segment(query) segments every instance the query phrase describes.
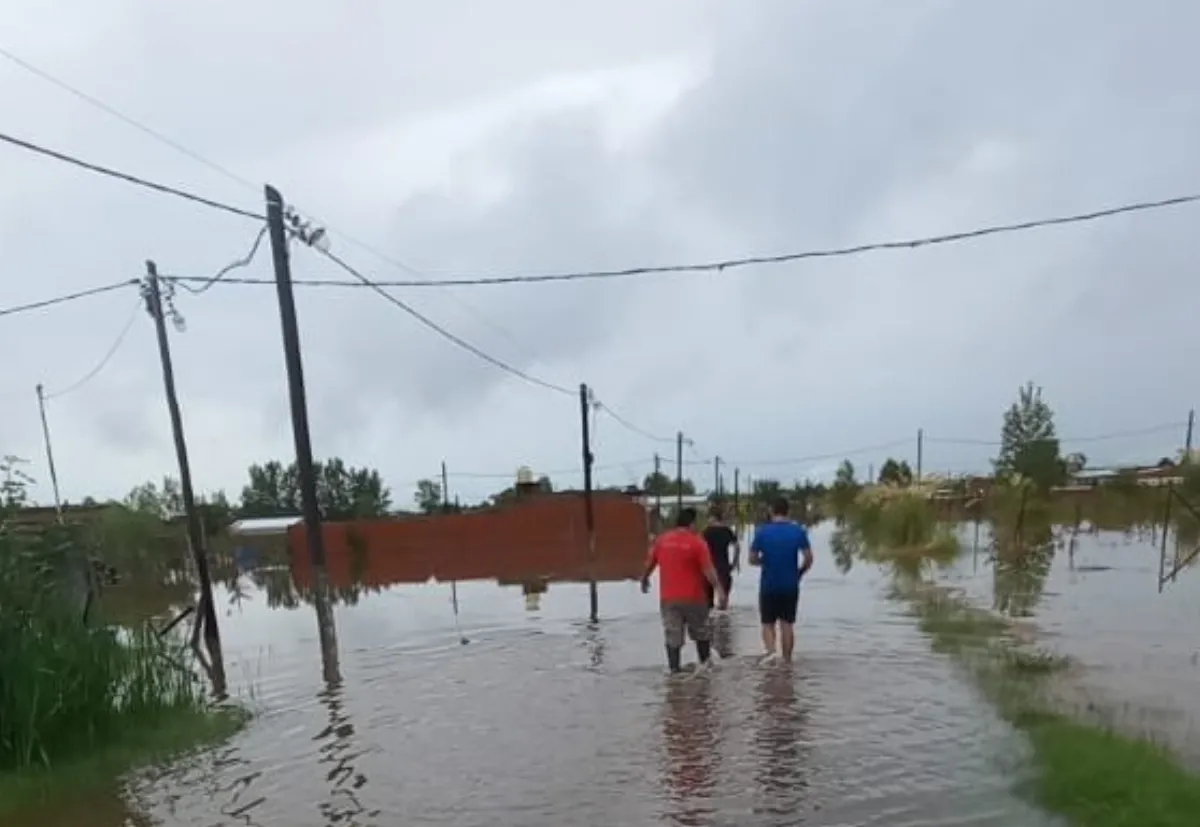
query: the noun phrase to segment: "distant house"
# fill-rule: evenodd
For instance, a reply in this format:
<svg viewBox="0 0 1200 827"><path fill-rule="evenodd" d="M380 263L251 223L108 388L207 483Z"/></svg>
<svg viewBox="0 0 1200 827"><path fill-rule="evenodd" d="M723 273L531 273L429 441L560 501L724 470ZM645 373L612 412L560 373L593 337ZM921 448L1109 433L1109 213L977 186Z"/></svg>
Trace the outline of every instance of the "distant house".
<svg viewBox="0 0 1200 827"><path fill-rule="evenodd" d="M238 519L229 526L228 533L234 548L234 557L240 559L255 556L269 555L281 559L286 559L288 552L288 532L290 528L300 523L303 519L298 515Z"/></svg>

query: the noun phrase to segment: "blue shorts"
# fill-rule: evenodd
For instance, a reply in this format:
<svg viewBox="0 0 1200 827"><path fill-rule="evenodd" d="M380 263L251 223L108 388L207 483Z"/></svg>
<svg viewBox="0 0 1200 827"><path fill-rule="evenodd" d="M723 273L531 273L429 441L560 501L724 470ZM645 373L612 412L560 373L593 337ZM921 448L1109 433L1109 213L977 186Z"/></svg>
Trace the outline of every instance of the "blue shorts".
<svg viewBox="0 0 1200 827"><path fill-rule="evenodd" d="M762 625L773 625L778 622L794 624L797 616L799 597L799 589L792 591L760 591L759 600L759 606L760 618Z"/></svg>

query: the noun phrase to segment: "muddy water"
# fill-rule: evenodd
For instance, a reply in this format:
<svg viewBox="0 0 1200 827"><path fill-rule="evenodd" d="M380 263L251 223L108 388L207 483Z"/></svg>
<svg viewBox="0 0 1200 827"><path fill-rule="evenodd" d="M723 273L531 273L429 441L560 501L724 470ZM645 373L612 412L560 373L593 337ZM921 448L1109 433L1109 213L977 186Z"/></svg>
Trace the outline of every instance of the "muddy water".
<svg viewBox="0 0 1200 827"><path fill-rule="evenodd" d="M972 530L967 532L967 551L948 577L974 601L1017 618L1018 626L1050 648L1070 656L1079 666L1070 675L1068 700L1105 721L1169 742L1200 766L1200 607L1200 563L1188 566L1158 592L1160 548L1150 540L1115 532L1078 535L1073 547L1068 541L1036 563L1017 567L993 564L986 549L986 535L975 550ZM1172 542L1168 546L1168 572L1175 552Z"/></svg>
<svg viewBox="0 0 1200 827"><path fill-rule="evenodd" d="M471 642L461 646L446 585L406 586L370 595L336 610L344 679L340 687L323 687L312 609L268 609L264 594L252 592L222 622L230 676L258 714L248 729L225 748L133 780L119 795L45 815L38 822L95 827L156 823L175 825L455 825L756 825L1051 825L1012 794L1023 744L929 646L897 604L883 597L886 580L869 566L855 567L844 577L824 554L804 598L798 660L791 672L759 666L753 573L744 572L734 586L734 607L718 626L718 644L731 653L712 673L672 682L664 679L657 605L632 583L604 583L600 592L603 623L594 631L577 622L587 610L586 586L554 583L530 612L520 589L479 582L458 584L461 631ZM819 555L829 546L822 531L816 538Z"/></svg>

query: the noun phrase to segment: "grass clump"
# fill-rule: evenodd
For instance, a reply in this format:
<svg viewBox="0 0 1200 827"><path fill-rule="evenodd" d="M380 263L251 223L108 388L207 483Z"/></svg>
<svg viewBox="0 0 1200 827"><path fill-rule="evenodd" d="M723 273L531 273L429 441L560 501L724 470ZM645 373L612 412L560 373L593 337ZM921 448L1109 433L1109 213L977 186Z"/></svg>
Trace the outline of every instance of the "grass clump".
<svg viewBox="0 0 1200 827"><path fill-rule="evenodd" d="M1149 741L1133 739L1057 715L1030 715L1022 726L1033 746L1037 773L1029 791L1045 808L1065 816L1071 823L1084 827L1193 827L1200 822L1200 779L1186 771L1167 750Z"/></svg>
<svg viewBox="0 0 1200 827"><path fill-rule="evenodd" d="M861 491L856 501L854 525L861 538L868 556L878 561L890 561L909 566L928 561L942 566L952 562L959 553L960 545L956 534L940 522L928 498L918 491L890 486L879 486Z"/></svg>
<svg viewBox="0 0 1200 827"><path fill-rule="evenodd" d="M991 613L969 606L966 602L937 587L907 590L922 631L929 635L934 649L951 655L972 674L981 690L1008 721L1027 736L1033 748L1034 777L1023 790L1045 809L1063 816L1077 827L1193 827L1200 822L1200 778L1188 772L1169 751L1152 742L1119 734L1056 712L1051 679L1070 665L1063 656L1018 644L1009 633L1010 625Z"/></svg>
<svg viewBox="0 0 1200 827"><path fill-rule="evenodd" d="M79 773L120 772L145 759L234 731L243 719L238 712L210 708L197 674L182 663L172 645L147 628L133 632L86 623L82 614L90 560L76 530L69 525L16 531L0 515L0 795L0 808L12 808L32 790L54 785L51 775L71 779L71 788L77 787Z"/></svg>

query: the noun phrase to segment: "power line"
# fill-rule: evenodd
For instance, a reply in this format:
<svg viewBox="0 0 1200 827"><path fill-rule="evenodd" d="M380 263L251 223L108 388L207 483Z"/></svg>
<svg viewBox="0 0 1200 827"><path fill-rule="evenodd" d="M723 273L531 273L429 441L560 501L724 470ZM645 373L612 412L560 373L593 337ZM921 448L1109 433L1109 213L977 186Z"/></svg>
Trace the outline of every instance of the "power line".
<svg viewBox="0 0 1200 827"><path fill-rule="evenodd" d="M447 475L452 478L477 479L516 479L516 472L457 472L450 470ZM650 461L644 459L630 462L622 462L594 465L592 470L596 472L616 470L626 470L639 464L644 464ZM547 476L583 473L582 469L578 466L570 468L564 468L542 471L534 471L540 476Z"/></svg>
<svg viewBox="0 0 1200 827"><path fill-rule="evenodd" d="M864 243L850 246L807 250L766 256L752 256L694 263L635 267L613 270L586 270L569 272L499 276L468 276L443 279L422 279L378 281L380 287L417 288L439 288L543 283L598 279L612 279L653 275L716 272L739 268L787 263L801 260L846 257L881 251L904 250L968 241L994 235L1021 232L1041 228L1094 221L1124 214L1179 206L1200 201L1199 193L1149 201L1135 202L1083 213L988 226L945 234L897 240ZM321 278L294 281L296 285L334 287L360 287L353 281ZM229 284L270 284L268 279L228 279Z"/></svg>
<svg viewBox="0 0 1200 827"><path fill-rule="evenodd" d="M98 363L82 378L60 391L45 394L45 400L56 399L71 393L83 387L103 370L119 350L133 326L142 307L142 302L140 296L131 315L110 347Z"/></svg>
<svg viewBox="0 0 1200 827"><path fill-rule="evenodd" d="M256 185L226 168L202 156L163 134L127 115L101 100L56 77L23 59L5 48L0 47L0 55L16 65L114 117L137 130L187 156L214 171L254 191L258 189Z"/></svg>
<svg viewBox="0 0 1200 827"><path fill-rule="evenodd" d="M240 268L249 266L256 256L268 229L265 222L255 237L247 254L222 268L213 276L204 281L200 287L193 287L188 284L177 279L171 280L177 282L189 292L195 295L202 294L224 278L228 273Z"/></svg>
<svg viewBox="0 0 1200 827"><path fill-rule="evenodd" d="M337 255L329 251L317 250L323 255L360 281L363 285L372 289L380 296L401 309L423 325L462 349L484 361L531 384L572 397L576 396L576 391L532 375L490 354L465 340L422 314L406 303L390 294Z"/></svg>
<svg viewBox="0 0 1200 827"><path fill-rule="evenodd" d="M596 409L606 414L618 424L630 431L643 437L651 441L665 443L674 442L675 438L657 435L638 426L616 412L610 407L601 401L595 403Z"/></svg>
<svg viewBox="0 0 1200 827"><path fill-rule="evenodd" d="M114 117L129 126L250 190L257 191L258 187L247 179L224 166L204 156L112 106L23 59L10 51L0 46L0 55L26 71L59 88ZM394 258L336 228L317 216L311 216L316 222L337 233L350 243L376 256L386 263L416 275L423 275L405 263ZM490 318L467 300L452 293L452 299L486 325L492 328L519 347L524 347L509 330ZM191 292L202 292L207 289L207 285Z"/></svg>
<svg viewBox="0 0 1200 827"><path fill-rule="evenodd" d="M764 466L795 465L846 458L862 454L888 450L913 444L911 439L903 439L880 444L855 448L850 450L783 459L751 460L724 460L725 464L744 467L755 466Z"/></svg>
<svg viewBox="0 0 1200 827"><path fill-rule="evenodd" d="M41 309L117 290L139 284L139 279L128 279L122 281L59 296L53 298L7 308L0 308L0 317Z"/></svg>
<svg viewBox="0 0 1200 827"><path fill-rule="evenodd" d="M170 195L221 211L264 222L265 216L177 188L108 167L83 160L75 156L54 150L4 133L0 133L0 141L77 167L98 174L161 193Z"/></svg>
<svg viewBox="0 0 1200 827"><path fill-rule="evenodd" d="M1186 427L1187 422L1173 422L1137 429L1111 432L1081 437L1061 437L1057 436L1040 439L1025 440L1026 443L1057 442L1061 444L1068 443L1087 443L1137 437L1178 430ZM946 438L934 436L925 436L926 443L962 445L997 446L1004 444L1001 440Z"/></svg>

